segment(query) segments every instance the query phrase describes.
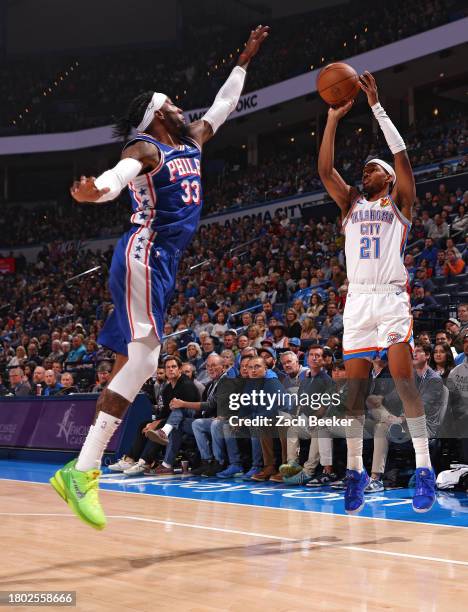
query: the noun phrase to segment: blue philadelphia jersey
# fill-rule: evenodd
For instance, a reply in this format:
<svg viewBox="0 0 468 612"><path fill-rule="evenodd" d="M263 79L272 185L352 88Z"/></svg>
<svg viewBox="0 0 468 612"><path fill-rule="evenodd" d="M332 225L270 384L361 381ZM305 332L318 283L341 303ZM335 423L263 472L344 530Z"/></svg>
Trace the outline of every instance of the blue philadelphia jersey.
<svg viewBox="0 0 468 612"><path fill-rule="evenodd" d="M155 169L134 179L129 185L133 213L131 217L132 227L120 240L115 249L110 270L109 286L112 296L114 307L99 335L100 343L118 353L126 355L128 344L134 340L148 336L153 330L161 342L163 338L164 315L173 294L180 259L197 229L202 207L201 168L201 151L199 146L190 138L183 138L181 145L175 148L157 141L149 135L141 133L125 146L144 140L154 145L160 150L160 162Z"/></svg>
<svg viewBox="0 0 468 612"><path fill-rule="evenodd" d="M183 144L175 148L157 141L150 135L139 133L126 147L139 141L149 142L160 150L160 162L154 170L138 177L129 183L129 192L131 197L133 213L130 221L136 225L141 225L151 229L157 233L156 242L170 249L185 250L198 227L203 201L201 181L201 150L198 144L190 138L182 138Z"/></svg>

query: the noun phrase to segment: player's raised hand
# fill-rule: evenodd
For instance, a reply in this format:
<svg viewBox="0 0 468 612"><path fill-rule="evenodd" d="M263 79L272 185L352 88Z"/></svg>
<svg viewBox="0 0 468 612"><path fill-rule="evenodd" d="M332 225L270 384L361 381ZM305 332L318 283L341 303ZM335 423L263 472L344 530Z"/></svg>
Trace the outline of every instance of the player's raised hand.
<svg viewBox="0 0 468 612"><path fill-rule="evenodd" d="M238 65L243 66L249 63L249 62L257 53L261 45L267 37L269 33L269 26L265 26L259 25L256 29L251 31L250 36L246 44L244 50L240 53Z"/></svg>
<svg viewBox="0 0 468 612"><path fill-rule="evenodd" d="M339 120L347 114L351 108L355 100L350 100L342 105L338 107L330 107L328 113L329 118Z"/></svg>
<svg viewBox="0 0 468 612"><path fill-rule="evenodd" d="M378 92L376 83L375 79L371 73L366 70L359 78L359 85L366 95L368 100L369 106L373 107L372 106L378 102Z"/></svg>
<svg viewBox="0 0 468 612"><path fill-rule="evenodd" d="M98 189L95 184L95 177L89 177L81 176L79 181L75 181L70 189L70 194L77 202L82 203L90 202L91 203L96 202L102 196L110 191L109 187L101 190Z"/></svg>

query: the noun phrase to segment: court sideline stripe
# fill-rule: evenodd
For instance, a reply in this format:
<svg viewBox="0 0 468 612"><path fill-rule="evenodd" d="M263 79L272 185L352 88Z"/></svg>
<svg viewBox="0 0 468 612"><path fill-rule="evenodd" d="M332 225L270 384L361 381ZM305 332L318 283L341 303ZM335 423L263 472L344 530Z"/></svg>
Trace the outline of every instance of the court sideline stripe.
<svg viewBox="0 0 468 612"><path fill-rule="evenodd" d="M455 529L467 529L468 526L458 525L451 525L444 523L433 523L403 519L396 519L380 517L370 517L359 515L351 515L328 512L316 510L309 510L297 508L288 508L269 506L263 506L254 504L217 500L212 500L197 498L163 495L156 493L145 493L134 491L120 491L112 489L106 489L100 488L100 491L121 494L127 494L154 497L195 502L214 503L244 507L259 508L269 510L276 510L293 512L297 512L330 516L339 518L381 521L386 521L398 523L406 523L414 525L424 525L434 527L443 527ZM31 481L2 478L0 476L0 480L30 484L48 485L48 482Z"/></svg>
<svg viewBox="0 0 468 612"><path fill-rule="evenodd" d="M203 530L268 539L301 544L308 541L312 549L314 546L325 547L332 547L355 552L361 552L403 558L442 563L454 565L468 566L468 561L455 560L414 554L373 549L350 545L342 545L335 542L319 542L312 540L303 540L282 536L224 528L157 519L127 515L108 515L108 518L154 523L164 525ZM33 516L56 517L77 518L72 514L46 513L16 513L0 512L0 516Z"/></svg>

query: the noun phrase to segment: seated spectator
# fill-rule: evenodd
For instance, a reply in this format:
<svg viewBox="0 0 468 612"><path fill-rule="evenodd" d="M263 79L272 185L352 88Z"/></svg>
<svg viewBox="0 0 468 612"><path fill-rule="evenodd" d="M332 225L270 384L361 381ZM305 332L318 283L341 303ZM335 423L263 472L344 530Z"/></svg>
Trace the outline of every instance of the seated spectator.
<svg viewBox="0 0 468 612"><path fill-rule="evenodd" d="M224 334L228 329L225 312L221 311L216 314L216 322L213 327L211 331L211 335L219 339L223 338Z"/></svg>
<svg viewBox="0 0 468 612"><path fill-rule="evenodd" d="M162 451L161 445L149 439L148 432L163 427L170 413L169 407L164 405L163 396L163 392L166 385L164 381L165 377L165 372L162 376L158 369L157 378L160 382L155 392L153 416L151 420L144 421L139 424L131 449L115 463L108 466L112 472L122 472L127 476L137 476L149 470L154 463L161 459Z"/></svg>
<svg viewBox="0 0 468 612"><path fill-rule="evenodd" d="M429 291L434 294L436 288L433 282L429 277L427 268L420 267L416 269L413 287L417 285L421 285L424 289L424 291Z"/></svg>
<svg viewBox="0 0 468 612"><path fill-rule="evenodd" d="M444 268L444 275L449 277L452 276L456 276L463 273L465 266L465 262L459 257L458 257L453 249L447 250L446 262Z"/></svg>
<svg viewBox="0 0 468 612"><path fill-rule="evenodd" d="M284 388L287 393L297 393L302 379L308 370L306 367L301 365L298 356L292 351L286 351L280 355L281 364L285 374L280 379Z"/></svg>
<svg viewBox="0 0 468 612"><path fill-rule="evenodd" d="M224 349L221 353L220 355L223 361L224 372L225 371L226 371L233 367L235 362L235 356L233 351L229 349Z"/></svg>
<svg viewBox="0 0 468 612"><path fill-rule="evenodd" d="M260 440L264 466L262 470L252 475L251 479L260 482L267 480L274 482L282 482L282 477L276 466L274 450L274 441L273 437L274 433L279 437L281 445L282 461L286 461L286 442L284 428L272 426L264 429L260 435ZM272 370L267 365L265 359L259 356L252 356L248 362L247 367L250 379L264 379L265 383L264 391L273 395L281 393L284 389L276 375L271 374ZM257 410L274 419L276 414L286 408L275 403L269 407L267 414L263 406L258 407L254 406L250 406L252 416L258 414Z"/></svg>
<svg viewBox="0 0 468 612"><path fill-rule="evenodd" d="M195 367L192 363L188 362L183 362L181 368L182 373L190 380L193 381L199 392L201 397L205 389L205 385L200 382L200 381L195 378L197 373Z"/></svg>
<svg viewBox="0 0 468 612"><path fill-rule="evenodd" d="M110 379L112 367L109 362L103 362L98 365L96 373L97 377L97 383L93 386L92 391L94 393L100 393L105 388L108 383Z"/></svg>
<svg viewBox="0 0 468 612"><path fill-rule="evenodd" d="M237 332L233 329L229 329L224 332L222 347L226 350L231 350L236 357L239 351L237 344Z"/></svg>
<svg viewBox="0 0 468 612"><path fill-rule="evenodd" d="M419 253L418 258L418 265L425 258L428 262L429 266L434 269L436 265L437 261L437 255L439 250L434 244L433 238L429 237L425 239L424 249Z"/></svg>
<svg viewBox="0 0 468 612"><path fill-rule="evenodd" d="M43 395L44 391L46 387L45 376L45 369L41 366L37 366L33 372L32 382L31 395L38 396Z"/></svg>
<svg viewBox="0 0 468 612"><path fill-rule="evenodd" d="M259 327L255 324L251 324L247 327L246 334L249 341L249 346L259 349L261 345L262 335Z"/></svg>
<svg viewBox="0 0 468 612"><path fill-rule="evenodd" d="M443 240L449 237L449 229L448 225L444 220L441 214L436 214L434 217L434 223L429 230L428 234L428 238L432 238L436 246L441 244Z"/></svg>
<svg viewBox="0 0 468 612"><path fill-rule="evenodd" d="M388 434L391 425L402 423L403 406L390 373L387 361L379 358L373 361L369 391L366 401L368 412L365 422L365 428L373 430L373 453L371 473L371 479L365 492L371 493L382 492L384 488L382 479L385 469L389 449Z"/></svg>
<svg viewBox="0 0 468 612"><path fill-rule="evenodd" d="M464 348L464 342L465 332L468 331L468 303L464 303L458 305L458 315L459 329L455 330L456 326L457 325L453 324L453 328L449 329L454 336L454 345L458 352L463 352ZM453 319L448 320L453 322Z"/></svg>
<svg viewBox="0 0 468 612"><path fill-rule="evenodd" d="M46 386L44 390L43 395L47 397L55 395L62 389L61 383L58 383L56 377L55 372L50 369L45 371L44 381Z"/></svg>
<svg viewBox="0 0 468 612"><path fill-rule="evenodd" d="M327 306L327 316L324 321L320 329L319 335L322 340L325 341L332 335L338 335L342 333L343 329L343 317L338 311L337 304L334 302L330 302Z"/></svg>
<svg viewBox="0 0 468 612"><path fill-rule="evenodd" d="M272 332L273 338L273 348L278 349L284 349L288 348L288 338L286 335L286 326L281 322L274 322L270 327L270 331Z"/></svg>
<svg viewBox="0 0 468 612"><path fill-rule="evenodd" d="M204 312L201 316L201 321L196 323L193 329L196 335L200 337L200 333L205 330L210 336L213 328L213 325L210 320L208 312Z"/></svg>
<svg viewBox="0 0 468 612"><path fill-rule="evenodd" d="M7 368L18 367L22 367L27 359L26 349L21 345L16 348L14 356L9 360L7 364Z"/></svg>
<svg viewBox="0 0 468 612"><path fill-rule="evenodd" d="M174 473L173 466L182 441L183 433L193 435L192 425L197 415L195 410L178 408L174 404L171 408L171 402L174 398L186 402L200 402L200 394L194 383L183 374L181 369L182 363L179 357L167 356L164 361L167 384L163 391L163 405L171 411L164 426L160 429L154 429L147 432L148 439L166 446L164 459L154 470L154 474L158 475Z"/></svg>
<svg viewBox="0 0 468 612"><path fill-rule="evenodd" d="M301 333L302 329L299 321L297 311L293 308L289 308L286 312L286 327L285 332L287 337L291 338L295 337L300 338Z"/></svg>
<svg viewBox="0 0 468 612"><path fill-rule="evenodd" d="M435 299L431 296L429 291L425 292L424 288L417 282L414 287L412 296L411 301L411 305L413 316L417 317L420 316L420 313L429 313L434 312L439 310L440 306Z"/></svg>
<svg viewBox="0 0 468 612"><path fill-rule="evenodd" d="M457 210L457 213L451 225L451 229L452 233L455 237L460 237L465 236L468 231L468 209L464 205L460 205Z"/></svg>
<svg viewBox="0 0 468 612"><path fill-rule="evenodd" d="M98 343L94 340L89 340L86 344L86 351L82 358L81 363L94 364L96 363L97 359Z"/></svg>
<svg viewBox="0 0 468 612"><path fill-rule="evenodd" d="M310 298L310 304L307 310L306 314L314 319L319 316L324 307L323 301L321 297L318 293L314 292Z"/></svg>
<svg viewBox="0 0 468 612"><path fill-rule="evenodd" d="M10 393L17 397L25 397L31 395L31 387L28 383L24 382L24 373L23 368L17 367L9 370L9 383Z"/></svg>
<svg viewBox="0 0 468 612"><path fill-rule="evenodd" d="M437 341L433 350L430 365L432 369L440 375L445 383L449 374L455 366L454 359L450 346L446 343L437 343Z"/></svg>
<svg viewBox="0 0 468 612"><path fill-rule="evenodd" d="M54 362L55 361L59 361L61 362L63 360L64 354L61 347L61 343L59 339L56 339L52 341L52 350L48 357L48 358Z"/></svg>
<svg viewBox="0 0 468 612"><path fill-rule="evenodd" d="M83 336L80 334L76 334L72 340L72 347L69 353L66 357L66 362L76 364L81 363L83 358L86 353L86 348L83 341Z"/></svg>
<svg viewBox="0 0 468 612"><path fill-rule="evenodd" d="M332 440L327 437L320 436L318 427L308 426L308 415L313 414L320 418L325 414L326 410L322 407L312 413L309 407L299 404L293 414L303 420L303 425L293 425L287 429L287 462L280 466L279 470L283 477L283 482L288 485L299 485L309 483L314 477L316 469L320 463L323 468L323 474L317 484L324 484L337 480L332 463ZM323 368L323 348L319 346L312 346L309 350L307 359L309 368L301 380L297 393L300 398L304 393L310 397L314 394L330 393L332 380ZM299 439L311 439L308 458L303 467L298 463Z"/></svg>
<svg viewBox="0 0 468 612"><path fill-rule="evenodd" d="M202 352L201 348L199 344L195 342L190 342L187 346L187 361L193 364L197 372L204 362L204 360L202 357Z"/></svg>
<svg viewBox="0 0 468 612"><path fill-rule="evenodd" d="M445 251L441 250L440 250L437 255L437 259L436 264L434 270L434 276L441 276L445 275L446 256Z"/></svg>
<svg viewBox="0 0 468 612"><path fill-rule="evenodd" d="M310 316L306 316L302 323L302 326L300 338L302 340L317 340L318 343L318 332L315 326L314 320Z"/></svg>
<svg viewBox="0 0 468 612"><path fill-rule="evenodd" d="M73 374L69 372L64 372L61 376L61 381L62 389L55 394L58 395L66 395L70 394L79 393L79 390L75 383Z"/></svg>
<svg viewBox="0 0 468 612"><path fill-rule="evenodd" d="M453 341L453 335L448 331L442 330L438 330L435 335L435 345L440 344L449 344L454 360L457 355L457 351L455 349L452 345Z"/></svg>
<svg viewBox="0 0 468 612"><path fill-rule="evenodd" d="M438 429L440 422L440 413L442 406L442 390L443 386L442 377L428 366L431 358L431 348L425 344L416 344L413 355L413 362L415 370L415 378L417 387L422 400L425 412L427 428L429 438L436 438Z"/></svg>
<svg viewBox="0 0 468 612"><path fill-rule="evenodd" d="M468 365L468 331L466 331L463 338L463 351L464 361L453 369L447 379L447 384L450 394L449 402L454 420L454 429L460 440L461 446L461 462L468 465Z"/></svg>

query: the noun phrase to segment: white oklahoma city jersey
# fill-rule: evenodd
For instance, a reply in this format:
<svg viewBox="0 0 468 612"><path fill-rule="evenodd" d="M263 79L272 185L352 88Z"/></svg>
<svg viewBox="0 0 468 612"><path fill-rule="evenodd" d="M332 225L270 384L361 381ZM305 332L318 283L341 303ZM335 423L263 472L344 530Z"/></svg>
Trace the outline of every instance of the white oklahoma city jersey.
<svg viewBox="0 0 468 612"><path fill-rule="evenodd" d="M386 196L375 201L369 201L360 195L354 202L343 223L343 231L345 235L345 249L347 265L347 274L350 283L364 285L383 285L392 284L406 287L408 280L406 269L403 263L404 252L410 224L398 209L390 196Z"/></svg>
<svg viewBox="0 0 468 612"><path fill-rule="evenodd" d="M372 359L393 344L404 342L412 344L412 319L407 289L408 278L403 258L410 222L403 216L389 195L374 201L369 201L360 195L354 202L343 222L343 232L345 236L345 249L347 265L347 275L350 283L343 318L344 327L343 342L343 359L360 358Z"/></svg>

